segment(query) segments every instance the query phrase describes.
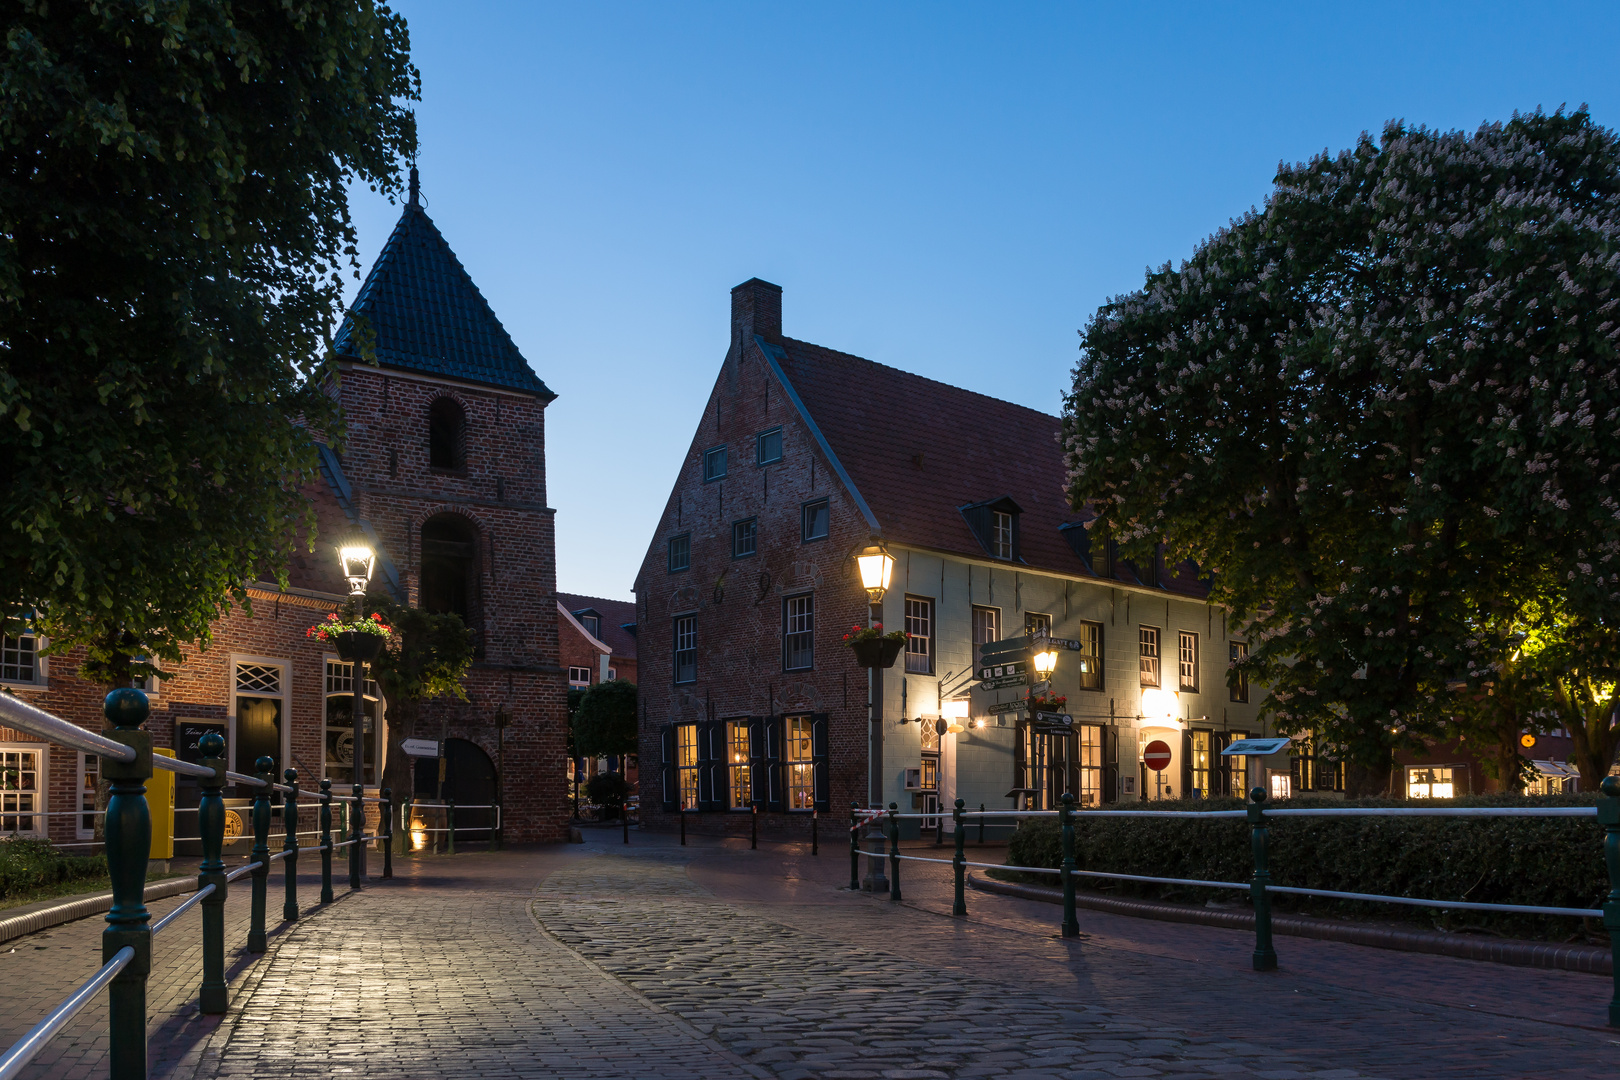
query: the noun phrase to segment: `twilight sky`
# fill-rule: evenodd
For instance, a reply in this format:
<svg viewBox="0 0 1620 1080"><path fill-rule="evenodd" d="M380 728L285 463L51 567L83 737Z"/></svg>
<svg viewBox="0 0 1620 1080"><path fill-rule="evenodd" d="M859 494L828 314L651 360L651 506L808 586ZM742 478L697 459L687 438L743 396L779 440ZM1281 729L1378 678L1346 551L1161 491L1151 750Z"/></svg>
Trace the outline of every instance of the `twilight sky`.
<svg viewBox="0 0 1620 1080"><path fill-rule="evenodd" d="M557 513L559 589L626 599L728 343L729 288L755 275L783 286L784 333L1055 414L1077 353L1077 331L1105 298L1139 286L1145 267L1186 257L1200 239L1264 197L1278 162L1344 148L1393 117L1448 130L1511 117L1512 112L1588 103L1598 123L1620 127L1620 3L1088 4L449 3L444 0L395 0L409 21L424 94L418 109L425 206L539 375L561 396L548 409L548 493ZM364 265L374 259L400 211L360 189L353 195Z"/></svg>

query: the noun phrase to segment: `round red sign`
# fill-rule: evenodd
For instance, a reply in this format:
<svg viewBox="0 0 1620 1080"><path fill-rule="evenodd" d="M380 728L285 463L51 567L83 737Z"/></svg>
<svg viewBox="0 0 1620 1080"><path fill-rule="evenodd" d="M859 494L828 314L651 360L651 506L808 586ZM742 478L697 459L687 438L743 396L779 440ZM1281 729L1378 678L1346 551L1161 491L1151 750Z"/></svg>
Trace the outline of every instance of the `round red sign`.
<svg viewBox="0 0 1620 1080"><path fill-rule="evenodd" d="M1143 758L1144 762L1149 769L1157 772L1162 771L1170 764L1172 755L1169 746L1163 741L1155 740L1147 745L1144 751Z"/></svg>

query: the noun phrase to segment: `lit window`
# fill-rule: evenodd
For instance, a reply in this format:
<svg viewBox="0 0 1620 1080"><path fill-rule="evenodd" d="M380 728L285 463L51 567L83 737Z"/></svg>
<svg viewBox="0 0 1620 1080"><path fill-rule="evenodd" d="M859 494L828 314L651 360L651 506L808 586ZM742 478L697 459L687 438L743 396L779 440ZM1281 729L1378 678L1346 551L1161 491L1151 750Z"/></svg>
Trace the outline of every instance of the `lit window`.
<svg viewBox="0 0 1620 1080"><path fill-rule="evenodd" d="M1179 681L1179 691L1197 693L1199 684L1198 675L1198 636L1194 632L1180 631L1178 637Z"/></svg>
<svg viewBox="0 0 1620 1080"><path fill-rule="evenodd" d="M1103 690L1102 653L1102 624L1093 622L1080 622L1078 639L1081 645L1078 657L1079 669L1079 684L1082 689L1095 690Z"/></svg>
<svg viewBox="0 0 1620 1080"><path fill-rule="evenodd" d="M1103 728L1095 725L1080 725L1076 730L1078 748L1079 806L1100 806L1102 790L1102 748Z"/></svg>
<svg viewBox="0 0 1620 1080"><path fill-rule="evenodd" d="M1420 768L1407 767L1407 798L1433 798L1446 799L1453 798L1456 793L1455 786L1454 768L1449 766Z"/></svg>
<svg viewBox="0 0 1620 1080"><path fill-rule="evenodd" d="M1158 628L1143 626L1139 627L1140 685L1144 687L1158 687L1160 683L1160 632Z"/></svg>
<svg viewBox="0 0 1620 1080"><path fill-rule="evenodd" d="M904 615L906 638L906 672L931 674L933 670L933 600L907 596L904 602Z"/></svg>
<svg viewBox="0 0 1620 1080"><path fill-rule="evenodd" d="M697 653L696 644L696 622L695 615L680 616L674 620L674 682L679 683L695 682Z"/></svg>
<svg viewBox="0 0 1620 1080"><path fill-rule="evenodd" d="M723 446L707 450L703 457L703 478L705 482L721 479L727 475L727 448Z"/></svg>
<svg viewBox="0 0 1620 1080"><path fill-rule="evenodd" d="M1027 612L1025 616L1025 632L1040 636L1051 636L1052 620L1051 615L1031 612Z"/></svg>
<svg viewBox="0 0 1620 1080"><path fill-rule="evenodd" d="M813 594L786 598L784 602L784 669L789 671L810 669L813 665L814 602Z"/></svg>
<svg viewBox="0 0 1620 1080"><path fill-rule="evenodd" d="M1013 527L1013 514L1002 511L992 511L992 554L999 559L1011 560L1014 554Z"/></svg>
<svg viewBox="0 0 1620 1080"><path fill-rule="evenodd" d="M785 717L785 762L789 810L810 810L814 808L814 770L813 759L812 718L808 716Z"/></svg>
<svg viewBox="0 0 1620 1080"><path fill-rule="evenodd" d="M735 522L732 527L732 554L733 558L749 557L757 553L757 520L751 518L743 521Z"/></svg>
<svg viewBox="0 0 1620 1080"><path fill-rule="evenodd" d="M1249 698L1248 672L1239 671L1237 679L1229 685L1229 699L1234 702L1247 702ZM1248 646L1242 642L1231 642L1229 646L1229 664L1234 667L1248 657Z"/></svg>
<svg viewBox="0 0 1620 1080"><path fill-rule="evenodd" d="M583 666L569 666L568 671L569 688L580 688L589 687L591 680L591 668Z"/></svg>
<svg viewBox="0 0 1620 1080"><path fill-rule="evenodd" d="M671 573L685 571L690 568L690 537L688 533L669 538L668 545L668 569Z"/></svg>
<svg viewBox="0 0 1620 1080"><path fill-rule="evenodd" d="M40 804L41 780L41 750L16 745L0 748L0 830L6 833L43 835L45 822Z"/></svg>
<svg viewBox="0 0 1620 1080"><path fill-rule="evenodd" d="M699 768L698 761L697 728L696 724L681 724L675 726L676 738L676 760L680 810L696 810L698 805L698 780Z"/></svg>
<svg viewBox="0 0 1620 1080"><path fill-rule="evenodd" d="M726 721L727 766L729 773L730 809L746 809L752 804L752 792L750 758L750 740L747 723L739 721Z"/></svg>
<svg viewBox="0 0 1620 1080"><path fill-rule="evenodd" d="M1187 793L1201 798L1208 798L1211 793L1211 733L1207 731L1191 731L1190 736L1191 751L1190 762L1192 791Z"/></svg>
<svg viewBox="0 0 1620 1080"><path fill-rule="evenodd" d="M806 542L826 538L829 532L830 522L830 508L827 500L819 500L804 505L802 512L802 540Z"/></svg>
<svg viewBox="0 0 1620 1080"><path fill-rule="evenodd" d="M81 753L78 782L79 792L79 809L84 812L77 822L76 833L78 839L93 839L95 830L97 792L100 773L99 767L100 759L96 754Z"/></svg>
<svg viewBox="0 0 1620 1080"><path fill-rule="evenodd" d="M783 449L782 428L776 428L759 434L756 438L756 463L762 466L780 461L783 456Z"/></svg>

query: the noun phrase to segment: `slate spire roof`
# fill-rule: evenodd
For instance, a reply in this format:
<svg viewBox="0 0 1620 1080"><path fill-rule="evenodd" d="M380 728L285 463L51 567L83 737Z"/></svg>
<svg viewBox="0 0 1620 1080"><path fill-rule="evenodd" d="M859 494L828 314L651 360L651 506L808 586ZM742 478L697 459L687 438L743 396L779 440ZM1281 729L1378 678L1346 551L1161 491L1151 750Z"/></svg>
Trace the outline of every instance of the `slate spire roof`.
<svg viewBox="0 0 1620 1080"><path fill-rule="evenodd" d="M417 175L413 166L409 200L400 219L367 276L337 334L334 348L339 356L360 359L360 345L355 319L363 316L375 337L376 359L382 366L534 393L548 401L556 397L530 367L463 266L419 203Z"/></svg>

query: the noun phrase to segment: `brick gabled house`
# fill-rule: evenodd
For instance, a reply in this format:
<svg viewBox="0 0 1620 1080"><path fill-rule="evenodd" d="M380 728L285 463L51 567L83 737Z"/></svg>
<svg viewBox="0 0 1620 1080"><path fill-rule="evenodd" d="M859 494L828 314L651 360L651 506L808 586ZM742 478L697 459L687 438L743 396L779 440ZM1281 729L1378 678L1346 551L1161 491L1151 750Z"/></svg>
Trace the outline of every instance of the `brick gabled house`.
<svg viewBox="0 0 1620 1080"><path fill-rule="evenodd" d="M906 651L882 681L883 801L929 812L958 798L1005 809L1009 790L1024 789L1039 806L1070 790L1087 805L1242 788L1218 753L1234 739L1263 732L1255 714L1261 695L1226 685L1228 660L1243 649L1190 566L1136 566L1117 557L1066 504L1058 418L782 335L781 288L755 278L732 290L731 343L637 578L644 813L695 812L715 828L734 828L757 804L771 826L791 828L812 809L840 814L868 800L867 676L841 641L848 628L867 623L867 599L852 566L854 553L879 536L897 560L882 623L907 632ZM1065 695L1077 729L1068 737L1035 735L1017 716L992 707L1024 692L978 688L977 646L1021 633L1028 623L1082 645L1060 662L1052 690ZM1140 748L1165 741L1173 761L1159 772L1144 768ZM1268 771L1288 772L1287 761L1266 761Z"/></svg>
<svg viewBox="0 0 1620 1080"><path fill-rule="evenodd" d="M372 585L413 606L460 613L476 634L477 656L466 683L469 702L427 702L417 734L447 739L447 798L483 805L504 793L506 838L513 841L566 839L566 676L559 662L553 511L545 504L544 409L554 396L536 376L422 207L413 168L409 202L334 339L348 439L342 455L320 446L320 479L309 491L320 531L314 551L294 558L286 591L269 581L249 584L253 613L234 610L216 623L208 650L193 650L154 688L150 729L157 745L194 757L197 739L210 728L225 734L230 769L248 773L260 753L299 770L301 784L353 783L351 668L304 631L347 600L332 544L348 528L359 527L377 542L379 558ZM95 786L96 760L0 728L0 752L20 768L8 777L2 828L92 847ZM103 689L75 677L81 656L40 658L40 642L26 636L3 640L0 684L49 711L99 731ZM375 790L388 750L387 704L372 693L363 782ZM417 795L438 795L436 770L417 769ZM373 342L375 363L362 359L361 338Z"/></svg>

